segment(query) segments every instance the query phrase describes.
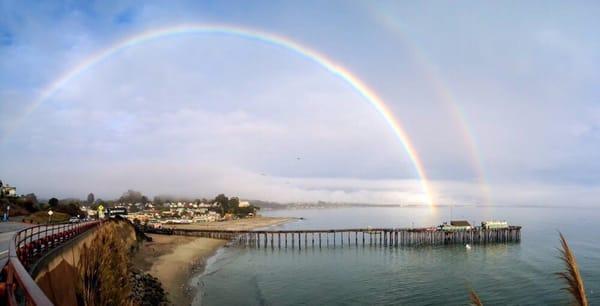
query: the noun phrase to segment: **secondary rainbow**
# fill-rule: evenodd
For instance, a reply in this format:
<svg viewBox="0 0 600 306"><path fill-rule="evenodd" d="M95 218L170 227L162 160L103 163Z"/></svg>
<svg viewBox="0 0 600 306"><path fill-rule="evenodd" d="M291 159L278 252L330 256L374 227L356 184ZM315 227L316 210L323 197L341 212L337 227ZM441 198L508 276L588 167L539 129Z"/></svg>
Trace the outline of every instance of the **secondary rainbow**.
<svg viewBox="0 0 600 306"><path fill-rule="evenodd" d="M404 29L408 27L402 23L402 18L393 15L394 10L375 4L366 5L367 10L372 14L375 20L388 29L395 33L418 66L432 88L449 113L456 124L458 129L462 135L462 140L467 149L472 168L475 172L483 199L483 204L488 205L492 205L492 200L491 191L486 179L485 170L476 140L465 118L466 117L449 86L444 80L438 70L432 62L427 56L426 52L413 40L409 36Z"/></svg>
<svg viewBox="0 0 600 306"><path fill-rule="evenodd" d="M91 55L73 68L67 71L47 86L43 90L37 98L26 110L22 118L30 113L70 81L82 73L121 51L133 46L164 37L178 35L201 34L213 34L234 36L261 42L280 47L294 52L317 64L346 82L359 94L363 97L380 113L404 148L413 164L419 177L422 190L424 194L424 201L433 208L434 196L430 187L423 164L407 134L398 120L394 117L392 112L378 95L361 80L348 70L321 54L286 37L274 34L251 29L225 25L186 24L150 30L124 39L109 47Z"/></svg>

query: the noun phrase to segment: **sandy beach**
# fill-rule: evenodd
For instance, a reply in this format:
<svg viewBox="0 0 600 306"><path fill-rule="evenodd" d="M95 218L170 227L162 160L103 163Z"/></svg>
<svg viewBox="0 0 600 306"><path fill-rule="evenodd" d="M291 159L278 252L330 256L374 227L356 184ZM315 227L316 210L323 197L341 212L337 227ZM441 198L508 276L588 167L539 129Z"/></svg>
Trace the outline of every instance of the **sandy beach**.
<svg viewBox="0 0 600 306"><path fill-rule="evenodd" d="M138 268L158 278L169 295L170 302L175 305L190 305L192 297L186 285L188 280L194 272L203 269L207 259L215 253L217 249L226 244L226 241L214 239L176 236L156 235L149 235L154 240L151 242L145 242L136 256L134 260L134 265Z"/></svg>
<svg viewBox="0 0 600 306"><path fill-rule="evenodd" d="M135 267L158 278L169 295L170 302L174 305L190 305L193 298L193 290L187 288L187 284L192 274L202 272L208 259L221 247L225 245L228 241L215 239L180 236L173 236L153 234L149 234L153 241L143 243L133 260ZM194 229L246 230L279 225L294 219L292 218L255 217L246 219L186 225L173 225L174 227Z"/></svg>
<svg viewBox="0 0 600 306"><path fill-rule="evenodd" d="M250 230L280 225L297 219L293 218L275 217L268 217L258 216L258 217L234 220L218 222L203 223L189 224L167 225L165 226L169 227L185 229L204 229L227 230Z"/></svg>

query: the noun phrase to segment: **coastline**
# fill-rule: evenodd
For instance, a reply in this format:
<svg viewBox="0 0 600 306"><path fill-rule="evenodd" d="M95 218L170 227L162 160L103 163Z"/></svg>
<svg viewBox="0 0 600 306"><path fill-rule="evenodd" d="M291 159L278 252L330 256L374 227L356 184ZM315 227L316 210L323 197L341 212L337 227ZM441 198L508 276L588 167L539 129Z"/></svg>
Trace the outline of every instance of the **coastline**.
<svg viewBox="0 0 600 306"><path fill-rule="evenodd" d="M158 278L167 292L169 301L174 305L190 305L193 300L197 288L188 285L190 280L194 275L201 275L206 267L207 260L216 254L218 250L228 243L224 240L183 236L173 236L154 234L147 234L154 240L150 242L144 242L134 257L133 261L135 267ZM295 220L295 218L256 217L252 218L199 224L179 225L172 225L177 228L226 230L249 230L275 226Z"/></svg>
<svg viewBox="0 0 600 306"><path fill-rule="evenodd" d="M286 217L269 217L260 216L256 217L226 221L205 223L187 224L180 224L166 225L169 227L180 229L198 229L221 230L251 230L275 226L277 226L297 219L298 218Z"/></svg>

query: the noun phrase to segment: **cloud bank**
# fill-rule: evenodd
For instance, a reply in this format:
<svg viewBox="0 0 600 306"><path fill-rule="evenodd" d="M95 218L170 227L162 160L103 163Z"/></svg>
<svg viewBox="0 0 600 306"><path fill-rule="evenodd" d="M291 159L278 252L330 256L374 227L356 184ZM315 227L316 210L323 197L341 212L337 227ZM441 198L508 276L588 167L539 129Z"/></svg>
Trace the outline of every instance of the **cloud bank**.
<svg viewBox="0 0 600 306"><path fill-rule="evenodd" d="M135 187L149 194L213 195L222 191L248 198L288 201L325 201L364 203L415 203L423 201L415 172L403 149L376 111L348 86L313 63L275 47L231 37L200 35L169 37L127 49L86 71L59 91L17 126L15 121L44 86L94 52L132 34L156 27L176 24L214 22L253 27L293 38L342 63L375 89L401 121L418 149L441 204L486 202L472 156L480 157L493 204L559 204L596 205L599 184L600 114L598 89L600 54L594 31L598 6L547 4L548 10L504 4L474 5L471 14L453 7L422 7L418 4L379 3L371 4L332 3L324 6L311 3L262 6L220 3L213 6L180 0L167 7L160 3L113 3L106 1L81 5L3 3L0 18L0 133L5 139L0 145L0 177L25 192L80 197L91 191L108 198ZM455 115L447 110L448 94L460 110L478 149L472 153Z"/></svg>

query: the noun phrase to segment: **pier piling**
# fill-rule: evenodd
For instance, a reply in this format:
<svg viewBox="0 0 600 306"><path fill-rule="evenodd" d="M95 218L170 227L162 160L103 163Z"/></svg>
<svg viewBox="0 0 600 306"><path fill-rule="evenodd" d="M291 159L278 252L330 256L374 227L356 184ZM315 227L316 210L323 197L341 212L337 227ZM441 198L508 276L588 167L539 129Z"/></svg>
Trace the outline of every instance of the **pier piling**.
<svg viewBox="0 0 600 306"><path fill-rule="evenodd" d="M193 236L229 240L239 246L247 247L268 248L270 240L271 249L275 249L275 236L277 236L277 248L282 249L282 239L284 240L283 247L287 249L289 240L291 239L291 247L300 249L318 246L322 248L324 242L327 247L345 246L350 247L352 235L354 238L354 246L359 247L359 234L362 247L367 246L367 242L370 247L396 247L438 245L469 244L518 243L521 239L521 226L511 226L507 228L489 229L477 227L468 230L456 231L446 231L436 228L389 228L310 230L289 230L255 231L205 230L183 229L162 229L153 232L161 234ZM308 234L311 235L309 244ZM149 228L148 232L154 231Z"/></svg>

